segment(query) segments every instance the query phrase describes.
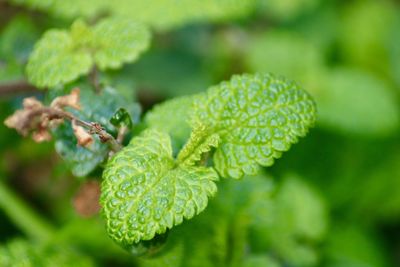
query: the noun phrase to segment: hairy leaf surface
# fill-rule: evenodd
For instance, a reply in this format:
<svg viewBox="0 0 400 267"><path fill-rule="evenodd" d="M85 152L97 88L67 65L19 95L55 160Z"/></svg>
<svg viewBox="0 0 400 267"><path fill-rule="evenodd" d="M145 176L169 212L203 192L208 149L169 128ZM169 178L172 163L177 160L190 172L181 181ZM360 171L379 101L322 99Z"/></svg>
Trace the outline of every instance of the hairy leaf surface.
<svg viewBox="0 0 400 267"><path fill-rule="evenodd" d="M314 103L310 96L295 83L271 74L259 74L255 75L246 75L234 76L231 80L210 88L204 96L195 100L194 111L192 118L192 125L200 122L209 129L209 134L219 134L221 141L214 155L214 163L217 170L224 177L240 178L245 174L254 175L258 169L258 165L269 166L273 164L275 158L280 157L282 152L287 151L293 143L297 142L298 138L306 135L309 127L313 125L316 111Z"/></svg>
<svg viewBox="0 0 400 267"><path fill-rule="evenodd" d="M114 240L123 245L128 246L139 241L152 239L156 234L164 233L167 229L179 224L185 219L189 219L204 210L208 202L208 197L212 196L217 190L214 181L218 180L218 175L212 168L184 166L176 165L172 155L172 150L169 135L155 130L145 130L140 136L133 138L130 144L109 161L103 175L104 179L102 187L102 195L101 200L105 217L107 221L107 231Z"/></svg>

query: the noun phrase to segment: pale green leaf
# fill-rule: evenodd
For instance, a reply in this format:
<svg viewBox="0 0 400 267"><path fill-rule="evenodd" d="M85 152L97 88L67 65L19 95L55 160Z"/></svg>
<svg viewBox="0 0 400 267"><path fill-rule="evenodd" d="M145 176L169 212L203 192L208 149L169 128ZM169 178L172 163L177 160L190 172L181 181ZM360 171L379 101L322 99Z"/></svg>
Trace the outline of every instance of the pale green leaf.
<svg viewBox="0 0 400 267"><path fill-rule="evenodd" d="M67 32L60 30L50 30L44 34L44 35L35 46L34 50L30 57L27 67L27 73L29 81L39 87L49 87L69 82L75 80L80 76L89 72L92 66L93 61L89 53L75 49L75 42Z"/></svg>
<svg viewBox="0 0 400 267"><path fill-rule="evenodd" d="M221 21L244 16L250 13L255 7L256 0L248 0L244 1L240 0L204 0L200 1L194 0L180 0L178 5L175 0L158 0L154 1L130 0L122 0L117 4L113 4L109 6L113 11L116 14L132 17L136 20L140 21L160 29L166 29L179 26L193 22L204 21Z"/></svg>
<svg viewBox="0 0 400 267"><path fill-rule="evenodd" d="M212 168L183 166L176 165L172 156L172 150L169 135L155 130L147 130L139 136L132 139L131 143L110 160L103 174L102 194L101 201L105 217L107 221L107 230L110 236L117 242L123 245L128 246L141 240L150 240L157 234L164 233L167 229L179 224L185 219L189 219L204 210L207 205L208 198L217 192L215 182L219 177Z"/></svg>
<svg viewBox="0 0 400 267"><path fill-rule="evenodd" d="M177 148L181 148L184 143L186 142L190 135L191 130L188 122L190 113L192 109L194 98L197 96L185 96L183 97L175 98L164 102L155 106L152 110L147 113L144 120L149 127L168 133L171 137L174 149Z"/></svg>
<svg viewBox="0 0 400 267"><path fill-rule="evenodd" d="M31 8L49 12L54 15L66 18L74 18L81 17L92 18L100 14L105 11L108 11L115 15L128 17L137 21L140 21L157 28L163 30L199 21L222 21L245 16L252 12L257 1L255 0L204 0L200 1L194 0L180 0L178 5L175 0L155 0L151 1L135 0L120 0L116 1L98 0L88 0L84 1L78 0L11 0L12 2L30 7Z"/></svg>
<svg viewBox="0 0 400 267"><path fill-rule="evenodd" d="M214 147L214 148L218 147L220 141L220 137L218 134L214 134L208 135L209 130L205 126L200 124L194 128L191 134L189 141L182 149L178 155L177 160L181 163L189 165L195 165L195 163L201 160L203 155L208 152Z"/></svg>
<svg viewBox="0 0 400 267"><path fill-rule="evenodd" d="M27 72L29 81L39 87L50 87L70 82L82 75L88 74L94 65L96 65L103 70L110 68L120 68L122 64L135 61L140 53L144 51L148 46L150 39L150 35L147 29L142 25L127 19L114 18L110 18L101 21L93 27L90 27L80 20L73 23L70 31L62 30L50 30L38 41L33 52L30 57L27 67Z"/></svg>
<svg viewBox="0 0 400 267"><path fill-rule="evenodd" d="M200 122L209 129L209 134L219 134L221 141L214 155L214 163L217 170L222 176L227 177L239 178L246 174L252 175L256 174L259 165L266 166L272 165L275 158L280 157L283 152L288 150L292 144L297 142L299 137L305 136L308 130L314 123L316 110L314 103L310 96L295 83L280 77L269 74L258 74L254 75L235 75L231 80L210 88L204 96L195 100L194 113L192 117L192 125Z"/></svg>
<svg viewBox="0 0 400 267"><path fill-rule="evenodd" d="M122 66L122 64L135 61L142 52L148 48L150 40L150 33L143 25L128 19L114 18L109 18L102 21L93 28L93 41L96 51L94 55L94 59L97 66L102 70L110 68L118 68Z"/></svg>

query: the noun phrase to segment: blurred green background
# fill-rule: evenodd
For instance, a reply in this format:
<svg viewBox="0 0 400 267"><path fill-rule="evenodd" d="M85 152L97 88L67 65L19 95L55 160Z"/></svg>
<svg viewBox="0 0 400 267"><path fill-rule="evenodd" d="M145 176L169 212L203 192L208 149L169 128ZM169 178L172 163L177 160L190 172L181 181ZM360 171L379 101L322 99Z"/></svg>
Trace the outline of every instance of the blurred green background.
<svg viewBox="0 0 400 267"><path fill-rule="evenodd" d="M76 212L77 193L87 182L99 180L99 171L90 172L87 178L73 178L69 167L55 152L53 143L37 144L0 124L0 240L2 244L27 234L7 211L8 201L22 200L56 229L58 243L65 243L100 266L266 266L393 267L400 266L400 138L399 134L400 56L400 0L246 0L196 1L192 0L114 1L97 0L79 1L0 0L0 118L1 122L21 105L21 100L27 96L45 97L43 91L15 86L23 83L25 64L35 43L46 30L52 28L68 28L75 18L83 17L90 22L109 14L126 15L150 25L154 34L151 47L136 63L125 66L120 70L101 73L102 83L112 81L117 90L128 99L140 102L144 113L157 103L173 97L204 91L210 86L239 73L268 72L279 74L296 81L313 96L317 104L318 116L316 127L260 177L247 177L241 181L221 181L218 195L203 214L179 227L169 238L178 240L178 244L153 260L142 260L115 246L107 237L99 215L84 218ZM10 251L18 249L18 244L11 245ZM175 255L181 255L178 264ZM34 222L24 222L34 227Z"/></svg>

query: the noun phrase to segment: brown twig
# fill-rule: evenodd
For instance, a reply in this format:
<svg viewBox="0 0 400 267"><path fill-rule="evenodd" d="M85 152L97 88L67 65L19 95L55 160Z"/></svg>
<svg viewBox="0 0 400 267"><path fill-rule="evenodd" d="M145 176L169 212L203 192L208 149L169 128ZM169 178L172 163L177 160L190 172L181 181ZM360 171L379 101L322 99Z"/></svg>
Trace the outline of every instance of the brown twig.
<svg viewBox="0 0 400 267"><path fill-rule="evenodd" d="M35 92L39 92L39 89L32 85L31 85L25 81L21 80L20 81L16 81L5 83L0 84L0 97L3 96L9 96L14 94L29 93Z"/></svg>
<svg viewBox="0 0 400 267"><path fill-rule="evenodd" d="M80 109L79 100L79 89L75 87L69 95L66 95L55 98L49 106L45 106L39 101L33 97L25 98L23 102L23 109L18 110L12 115L5 120L5 124L10 128L14 128L21 134L25 136L32 132L32 137L35 141L39 142L51 139L48 129L56 126L64 120L68 120L71 121L74 133L78 140L78 145L87 146L91 144L93 140L90 135L96 134L102 143L107 143L113 152L117 152L122 149L122 145L98 123L94 122L87 122L76 117L71 113L64 110L65 107L71 107L75 109Z"/></svg>
<svg viewBox="0 0 400 267"><path fill-rule="evenodd" d="M98 94L100 93L102 89L99 80L99 75L98 70L96 66L93 66L91 71L88 77L90 82L93 86L96 93Z"/></svg>

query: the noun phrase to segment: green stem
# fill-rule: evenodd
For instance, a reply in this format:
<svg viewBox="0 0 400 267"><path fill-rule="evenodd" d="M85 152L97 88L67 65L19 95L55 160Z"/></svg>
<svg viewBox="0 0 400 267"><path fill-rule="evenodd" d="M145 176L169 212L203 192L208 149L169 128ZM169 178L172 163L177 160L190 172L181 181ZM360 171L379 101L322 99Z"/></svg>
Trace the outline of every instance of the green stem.
<svg viewBox="0 0 400 267"><path fill-rule="evenodd" d="M53 235L53 231L52 227L49 223L45 221L37 214L21 199L2 181L0 181L0 207L6 214L23 232L30 237L41 241L45 241Z"/></svg>

